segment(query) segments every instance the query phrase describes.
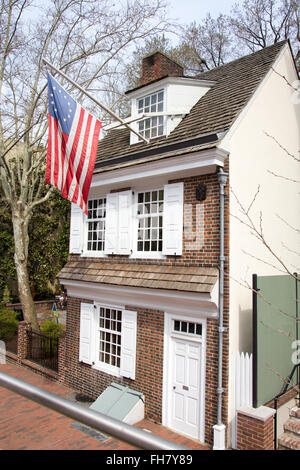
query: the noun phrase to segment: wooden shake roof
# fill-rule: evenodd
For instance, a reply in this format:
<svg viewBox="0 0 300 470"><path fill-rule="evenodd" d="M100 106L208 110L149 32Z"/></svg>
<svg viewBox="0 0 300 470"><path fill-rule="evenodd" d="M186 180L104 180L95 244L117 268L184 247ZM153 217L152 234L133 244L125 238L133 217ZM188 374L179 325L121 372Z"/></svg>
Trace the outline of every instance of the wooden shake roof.
<svg viewBox="0 0 300 470"><path fill-rule="evenodd" d="M216 82L206 94L200 99L172 132L169 136L153 140L146 144L142 142L130 146L128 128L117 129L109 131L106 137L99 142L95 170L97 171L102 162L148 149L157 149L157 155L164 146L210 134L217 134L228 130L247 104L263 79L271 68L282 49L287 45L289 41L283 41L276 44L222 66L203 73L199 75L198 80L210 80ZM111 167L119 167L117 163L112 160Z"/></svg>
<svg viewBox="0 0 300 470"><path fill-rule="evenodd" d="M58 278L63 285L65 280L70 280L106 284L120 286L159 289L166 289L178 291L185 291L199 293L211 293L218 279L218 269L214 268L198 267L190 267L149 265L134 263L109 263L94 259L95 260L81 258L75 261L70 260L59 273Z"/></svg>

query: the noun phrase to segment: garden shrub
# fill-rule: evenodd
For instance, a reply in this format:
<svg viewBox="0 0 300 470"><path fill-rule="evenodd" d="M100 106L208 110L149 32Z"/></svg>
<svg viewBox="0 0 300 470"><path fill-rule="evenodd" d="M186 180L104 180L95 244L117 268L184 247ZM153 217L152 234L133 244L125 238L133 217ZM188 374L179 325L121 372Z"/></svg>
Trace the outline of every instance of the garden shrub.
<svg viewBox="0 0 300 470"><path fill-rule="evenodd" d="M19 323L17 319L18 313L10 310L6 308L1 308L0 311L0 340L4 341L8 341L14 337L17 333L18 329L18 325Z"/></svg>
<svg viewBox="0 0 300 470"><path fill-rule="evenodd" d="M61 324L57 324L56 321L52 320L45 320L41 325L40 329L43 334L48 337L54 338L58 338L60 336L65 332L64 328Z"/></svg>

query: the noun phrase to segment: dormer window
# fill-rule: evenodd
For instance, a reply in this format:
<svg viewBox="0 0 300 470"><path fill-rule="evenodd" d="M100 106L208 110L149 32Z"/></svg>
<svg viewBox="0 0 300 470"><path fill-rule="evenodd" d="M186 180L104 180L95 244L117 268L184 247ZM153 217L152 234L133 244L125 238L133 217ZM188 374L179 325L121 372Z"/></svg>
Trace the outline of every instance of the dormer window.
<svg viewBox="0 0 300 470"><path fill-rule="evenodd" d="M154 116L152 117L148 117L138 122L138 132L145 138L149 139L161 136L165 134L164 116ZM164 91L160 89L160 91L144 97L137 100L137 104L138 114L142 115L152 113L159 113L164 111Z"/></svg>
<svg viewBox="0 0 300 470"><path fill-rule="evenodd" d="M164 108L164 92L165 91L161 90L160 91L144 97L138 100L138 113L140 114L152 112L151 113L163 112Z"/></svg>
<svg viewBox="0 0 300 470"><path fill-rule="evenodd" d="M130 145L140 143L145 139L148 143L153 139L161 139L169 136L172 131L177 127L182 120L191 110L194 105L214 86L215 82L188 77L183 76L183 67L178 64L160 52L156 52L150 56L143 59L142 70L141 85L133 89L126 92L126 94L131 100L131 114L125 122L135 131L130 133Z"/></svg>

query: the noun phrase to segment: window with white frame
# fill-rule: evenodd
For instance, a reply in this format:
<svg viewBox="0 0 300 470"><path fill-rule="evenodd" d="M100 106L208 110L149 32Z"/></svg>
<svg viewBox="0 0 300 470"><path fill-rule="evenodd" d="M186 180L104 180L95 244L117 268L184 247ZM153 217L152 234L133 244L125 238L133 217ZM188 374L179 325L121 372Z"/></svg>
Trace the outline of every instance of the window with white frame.
<svg viewBox="0 0 300 470"><path fill-rule="evenodd" d="M105 245L105 229L106 207L106 198L102 198L98 199L88 200L87 230L87 251L104 251Z"/></svg>
<svg viewBox="0 0 300 470"><path fill-rule="evenodd" d="M202 336L202 325L201 323L197 323L178 320L173 320L173 331L176 333L182 333L191 335L196 336Z"/></svg>
<svg viewBox="0 0 300 470"><path fill-rule="evenodd" d="M137 210L138 226L137 249L138 252L162 252L163 238L163 220L164 198L164 190L162 189L153 191L139 192L137 198Z"/></svg>
<svg viewBox="0 0 300 470"><path fill-rule="evenodd" d="M118 377L126 377L135 380L136 348L137 322L137 312L127 310L122 307L116 307L82 302L80 308L80 326L79 349L79 361L91 365L93 368Z"/></svg>
<svg viewBox="0 0 300 470"><path fill-rule="evenodd" d="M157 137L161 136L165 134L164 116L155 116L151 117L148 117L138 122L138 132L144 137L148 139ZM144 97L137 100L137 106L138 114L159 113L164 111L164 91L160 89L160 91Z"/></svg>
<svg viewBox="0 0 300 470"><path fill-rule="evenodd" d="M99 363L107 364L113 367L120 368L121 350L121 341L122 319L122 310L100 307L98 317L99 324L98 331L98 357Z"/></svg>
<svg viewBox="0 0 300 470"><path fill-rule="evenodd" d="M84 216L81 209L77 210L76 205L72 204L70 238L70 253L79 253L86 256L122 255L140 258L147 258L160 257L164 255L180 256L182 252L183 224L183 189L185 185L181 182L168 184L160 188L134 192L130 190L109 193L98 198L88 201L88 215Z"/></svg>

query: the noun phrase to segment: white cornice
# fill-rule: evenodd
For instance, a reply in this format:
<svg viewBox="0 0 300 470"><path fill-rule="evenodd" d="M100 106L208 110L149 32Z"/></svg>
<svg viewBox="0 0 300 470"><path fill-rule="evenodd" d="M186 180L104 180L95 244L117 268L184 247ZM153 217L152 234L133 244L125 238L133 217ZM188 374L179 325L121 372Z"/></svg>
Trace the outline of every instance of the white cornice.
<svg viewBox="0 0 300 470"><path fill-rule="evenodd" d="M210 174L215 172L217 166L223 167L225 160L229 153L220 148L210 149L173 157L164 158L164 156L157 157L156 160L139 164L133 162L126 167L94 174L91 186L91 188L110 186L112 190L114 185L129 183L159 177L171 179L175 179L183 177L189 177L198 174Z"/></svg>
<svg viewBox="0 0 300 470"><path fill-rule="evenodd" d="M191 78L181 77L166 77L160 80L143 86L139 88L133 90L126 93L126 96L132 99L142 96L146 94L150 94L155 91L165 87L168 85L175 85L192 86L206 88L211 88L217 82L209 80L203 80Z"/></svg>
<svg viewBox="0 0 300 470"><path fill-rule="evenodd" d="M176 314L182 314L191 315L204 318L218 318L218 282L211 294L202 294L190 292L186 292L166 290L137 288L116 286L104 284L75 281L68 281L62 280L62 284L67 288L68 297L72 297L86 299L105 304L113 305L118 304L130 307L146 308Z"/></svg>

